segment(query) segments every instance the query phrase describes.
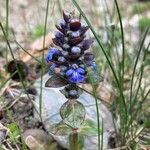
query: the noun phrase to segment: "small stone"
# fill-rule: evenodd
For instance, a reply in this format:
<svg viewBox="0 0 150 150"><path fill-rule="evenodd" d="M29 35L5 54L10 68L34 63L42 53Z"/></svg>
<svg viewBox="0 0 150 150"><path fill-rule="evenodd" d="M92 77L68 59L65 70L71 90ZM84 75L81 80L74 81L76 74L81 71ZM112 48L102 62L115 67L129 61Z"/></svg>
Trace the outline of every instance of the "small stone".
<svg viewBox="0 0 150 150"><path fill-rule="evenodd" d="M6 138L7 134L7 128L5 127L0 123L0 146L5 138Z"/></svg>
<svg viewBox="0 0 150 150"><path fill-rule="evenodd" d="M30 129L26 130L23 134L23 137L25 141L25 142L30 149L33 150L57 150L58 148L57 149L57 144L53 139L52 137L47 134L47 133L40 129Z"/></svg>

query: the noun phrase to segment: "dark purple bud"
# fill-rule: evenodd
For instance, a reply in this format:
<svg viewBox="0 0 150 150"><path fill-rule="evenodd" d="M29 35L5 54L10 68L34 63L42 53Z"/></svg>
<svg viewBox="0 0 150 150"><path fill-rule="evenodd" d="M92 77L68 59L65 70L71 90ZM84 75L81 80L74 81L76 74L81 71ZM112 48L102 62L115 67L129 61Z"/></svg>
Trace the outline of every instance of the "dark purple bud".
<svg viewBox="0 0 150 150"><path fill-rule="evenodd" d="M81 52L81 48L76 46L74 46L73 48L72 46L71 52L75 54L80 54Z"/></svg>
<svg viewBox="0 0 150 150"><path fill-rule="evenodd" d="M69 44L71 45L75 45L80 43L84 38L83 36L81 37L73 38L69 39Z"/></svg>
<svg viewBox="0 0 150 150"><path fill-rule="evenodd" d="M56 31L55 34L55 38L56 38L62 42L63 44L64 40L64 34L58 31Z"/></svg>
<svg viewBox="0 0 150 150"><path fill-rule="evenodd" d="M69 13L65 11L63 11L63 17L65 21L65 22L69 22L70 18L71 18L70 13Z"/></svg>
<svg viewBox="0 0 150 150"><path fill-rule="evenodd" d="M77 61L81 56L81 54L75 54L77 55L73 54L72 55L70 54L66 56L67 60L73 61Z"/></svg>
<svg viewBox="0 0 150 150"><path fill-rule="evenodd" d="M85 61L93 61L94 59L94 55L91 53L85 53L84 58Z"/></svg>
<svg viewBox="0 0 150 150"><path fill-rule="evenodd" d="M93 39L88 39L84 40L81 44L81 48L84 50L85 50L89 49L92 43L94 42Z"/></svg>
<svg viewBox="0 0 150 150"><path fill-rule="evenodd" d="M72 19L70 22L70 30L75 31L77 31L81 26L80 20L76 19Z"/></svg>
<svg viewBox="0 0 150 150"><path fill-rule="evenodd" d="M58 30L63 33L65 33L64 29L62 29L59 25L55 25Z"/></svg>
<svg viewBox="0 0 150 150"><path fill-rule="evenodd" d="M80 31L80 32L81 37L84 33L85 35L85 32L90 28L87 26L81 26Z"/></svg>
<svg viewBox="0 0 150 150"><path fill-rule="evenodd" d="M54 44L58 46L62 47L63 44L62 41L56 38L54 38L52 39Z"/></svg>

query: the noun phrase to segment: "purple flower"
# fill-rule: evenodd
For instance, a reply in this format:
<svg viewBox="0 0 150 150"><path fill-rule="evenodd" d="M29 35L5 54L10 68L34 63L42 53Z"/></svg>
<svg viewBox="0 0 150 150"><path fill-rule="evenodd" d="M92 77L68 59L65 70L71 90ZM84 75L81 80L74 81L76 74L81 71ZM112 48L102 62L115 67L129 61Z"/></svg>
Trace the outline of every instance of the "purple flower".
<svg viewBox="0 0 150 150"><path fill-rule="evenodd" d="M91 46L93 42L93 39L87 39L86 37L86 33L89 28L88 26L83 24L79 18L75 18L74 14L71 11L71 13L63 11L63 19L60 20L56 26L57 30L55 33L55 37L53 39L53 43L59 47L61 49L55 48L51 48L48 52L47 56L46 57L46 62L50 64L52 69L51 68L52 71L59 70L59 75L61 75L67 79L70 84L84 83L87 79L87 68L91 69L92 71L96 71L96 66L93 54L85 52L91 47Z"/></svg>
<svg viewBox="0 0 150 150"><path fill-rule="evenodd" d="M61 55L60 49L59 51L57 48L53 48L49 49L49 50L46 56L46 62L48 63L53 61L51 60L55 60L58 56L62 56Z"/></svg>
<svg viewBox="0 0 150 150"><path fill-rule="evenodd" d="M85 70L83 68L79 67L78 66L77 64L73 64L72 67L71 67L66 71L66 75L68 78L70 82L75 83L80 83L85 81Z"/></svg>

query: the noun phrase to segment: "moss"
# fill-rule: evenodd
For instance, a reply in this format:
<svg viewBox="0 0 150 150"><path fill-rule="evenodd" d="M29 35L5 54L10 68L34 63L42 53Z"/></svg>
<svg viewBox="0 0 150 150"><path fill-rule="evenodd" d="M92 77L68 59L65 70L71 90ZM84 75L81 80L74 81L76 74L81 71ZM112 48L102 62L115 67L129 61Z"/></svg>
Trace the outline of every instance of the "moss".
<svg viewBox="0 0 150 150"><path fill-rule="evenodd" d="M150 27L150 18L146 17L142 17L139 21L139 26L141 31L143 32L146 28Z"/></svg>

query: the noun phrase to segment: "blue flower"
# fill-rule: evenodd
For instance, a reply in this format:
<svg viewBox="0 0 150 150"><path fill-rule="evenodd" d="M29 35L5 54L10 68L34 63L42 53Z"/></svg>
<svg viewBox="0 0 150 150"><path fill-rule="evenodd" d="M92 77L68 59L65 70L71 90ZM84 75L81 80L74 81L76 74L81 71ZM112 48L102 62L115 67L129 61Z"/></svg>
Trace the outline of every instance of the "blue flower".
<svg viewBox="0 0 150 150"><path fill-rule="evenodd" d="M73 64L71 68L66 71L66 75L68 78L70 82L75 83L80 83L85 81L85 75L84 77L85 73L85 70L83 68L79 67L75 64Z"/></svg>
<svg viewBox="0 0 150 150"><path fill-rule="evenodd" d="M47 63L52 61L54 58L54 56L59 57L57 56L61 56L61 52L56 48L53 48L49 49L49 50L46 56L46 61Z"/></svg>

